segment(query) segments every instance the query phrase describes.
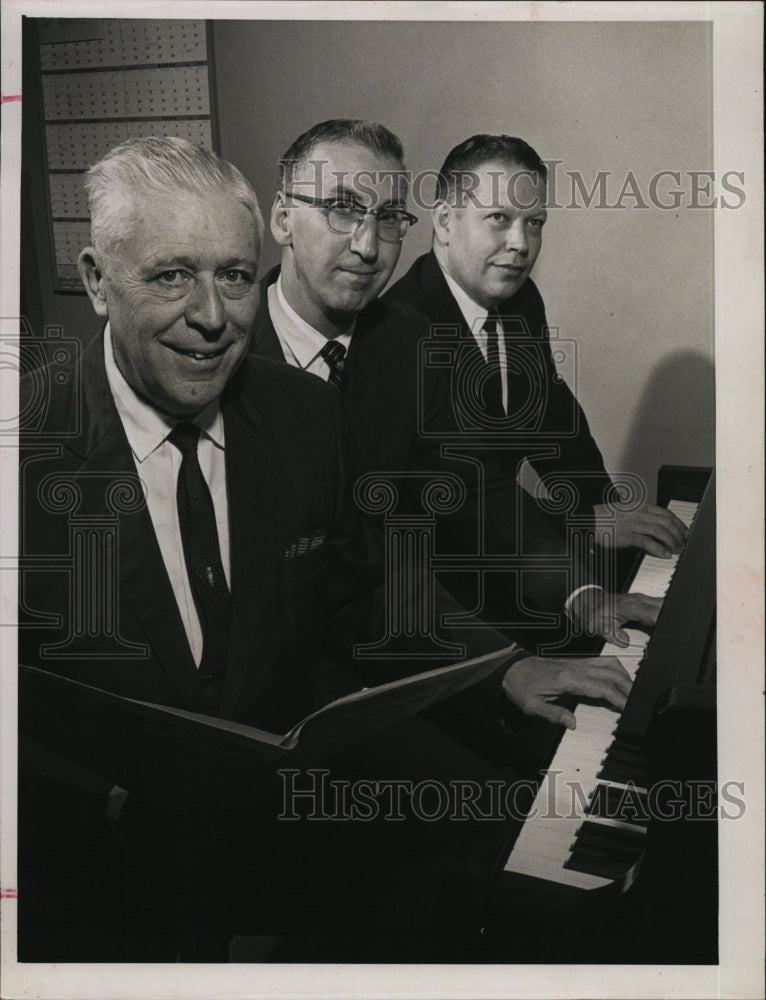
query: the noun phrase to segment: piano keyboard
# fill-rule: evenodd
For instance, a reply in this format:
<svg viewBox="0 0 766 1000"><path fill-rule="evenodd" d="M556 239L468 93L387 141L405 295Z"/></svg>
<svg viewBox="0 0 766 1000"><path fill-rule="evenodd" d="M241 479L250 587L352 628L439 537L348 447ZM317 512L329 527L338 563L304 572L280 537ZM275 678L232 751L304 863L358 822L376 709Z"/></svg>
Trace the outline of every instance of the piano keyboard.
<svg viewBox="0 0 766 1000"><path fill-rule="evenodd" d="M646 795L643 756L641 749L615 737L621 713L607 707L582 701L575 707L576 730L566 730L550 765L543 778L532 807L505 865L505 870L583 889L593 889L608 885L629 871L643 854L645 831L641 806ZM628 592L664 598L668 591L680 556L665 560L645 554ZM633 680L639 671L649 637L645 632L628 629L629 647L605 644L600 656L617 656ZM667 507L689 528L699 504L672 500ZM621 802L623 819L612 818Z"/></svg>

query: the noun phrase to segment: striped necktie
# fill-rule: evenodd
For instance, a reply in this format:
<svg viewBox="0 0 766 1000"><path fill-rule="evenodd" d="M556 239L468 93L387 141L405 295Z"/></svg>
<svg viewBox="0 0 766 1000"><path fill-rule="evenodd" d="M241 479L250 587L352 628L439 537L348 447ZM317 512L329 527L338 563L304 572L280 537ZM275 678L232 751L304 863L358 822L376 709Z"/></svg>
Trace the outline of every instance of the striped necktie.
<svg viewBox="0 0 766 1000"><path fill-rule="evenodd" d="M342 392L344 387L344 374L346 350L343 345L334 340L329 340L319 353L329 367L329 372L328 381L338 392Z"/></svg>

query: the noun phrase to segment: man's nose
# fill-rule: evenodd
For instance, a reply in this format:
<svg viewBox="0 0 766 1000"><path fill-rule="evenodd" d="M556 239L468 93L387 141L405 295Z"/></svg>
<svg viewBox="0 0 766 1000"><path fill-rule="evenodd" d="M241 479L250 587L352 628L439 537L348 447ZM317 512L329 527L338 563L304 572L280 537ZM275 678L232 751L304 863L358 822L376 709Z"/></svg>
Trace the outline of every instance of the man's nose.
<svg viewBox="0 0 766 1000"><path fill-rule="evenodd" d="M351 249L359 255L365 262L372 262L377 259L379 252L379 241L376 217L368 214L364 216L351 238Z"/></svg>
<svg viewBox="0 0 766 1000"><path fill-rule="evenodd" d="M194 287L187 300L185 317L188 325L197 329L206 336L212 338L218 337L224 330L226 323L224 304L214 275L198 274L195 279Z"/></svg>
<svg viewBox="0 0 766 1000"><path fill-rule="evenodd" d="M528 253L528 246L527 231L524 219L514 219L508 229L506 235L505 247L508 252L514 251L525 257Z"/></svg>

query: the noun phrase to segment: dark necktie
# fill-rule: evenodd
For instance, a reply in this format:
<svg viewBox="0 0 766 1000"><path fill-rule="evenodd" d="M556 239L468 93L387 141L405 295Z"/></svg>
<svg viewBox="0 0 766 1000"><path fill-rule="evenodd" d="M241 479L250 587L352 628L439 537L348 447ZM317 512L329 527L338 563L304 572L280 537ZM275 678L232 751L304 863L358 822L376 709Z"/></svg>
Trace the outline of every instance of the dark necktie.
<svg viewBox="0 0 766 1000"><path fill-rule="evenodd" d="M220 684L226 661L227 639L231 610L231 599L222 564L213 501L199 464L197 450L200 427L188 422L181 422L175 428L167 438L183 454L177 482L177 507L185 561L203 635L203 651L198 673L205 680L208 693L214 702L220 693Z"/></svg>
<svg viewBox="0 0 766 1000"><path fill-rule="evenodd" d="M497 309L492 308L489 312L487 319L483 325L483 329L487 334L487 368L484 393L484 399L489 413L496 417L504 417L505 413L502 403L502 383L498 335L497 329L500 319Z"/></svg>
<svg viewBox="0 0 766 1000"><path fill-rule="evenodd" d="M329 374L328 381L338 392L342 392L344 387L344 375L346 348L335 340L329 340L322 349L320 354L327 364L329 368Z"/></svg>

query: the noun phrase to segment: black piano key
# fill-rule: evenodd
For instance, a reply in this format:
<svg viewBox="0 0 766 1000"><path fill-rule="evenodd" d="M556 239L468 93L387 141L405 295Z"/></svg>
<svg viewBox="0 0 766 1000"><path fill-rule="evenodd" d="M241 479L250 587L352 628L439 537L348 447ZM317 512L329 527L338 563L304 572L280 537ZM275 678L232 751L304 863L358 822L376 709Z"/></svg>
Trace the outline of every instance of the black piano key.
<svg viewBox="0 0 766 1000"><path fill-rule="evenodd" d="M628 757L624 754L618 753L613 754L608 753L603 757L602 766L612 763L615 766L620 766L638 771L642 766L642 762Z"/></svg>
<svg viewBox="0 0 766 1000"><path fill-rule="evenodd" d="M603 848L618 853L631 853L640 852L644 848L646 841L645 834L639 830L630 830L619 827L585 821L576 835L575 846L590 849L599 849Z"/></svg>
<svg viewBox="0 0 766 1000"><path fill-rule="evenodd" d="M596 776L605 781L614 781L626 784L630 782L637 785L644 787L646 783L646 775L645 752L643 743L619 739L615 739L607 750L601 770Z"/></svg>
<svg viewBox="0 0 766 1000"><path fill-rule="evenodd" d="M572 857L565 863L564 868L600 877L614 881L623 876L635 863L638 859L637 857L632 860L610 858L602 854L582 851Z"/></svg>
<svg viewBox="0 0 766 1000"><path fill-rule="evenodd" d="M629 870L640 858L646 845L646 839L643 833L616 827L610 827L600 824L585 822L578 832L571 856L563 867L600 876L605 878L616 879Z"/></svg>
<svg viewBox="0 0 766 1000"><path fill-rule="evenodd" d="M619 834L624 834L624 831L613 831L618 835L613 842L609 841L601 842L587 842L583 844L576 843L571 856L576 859L581 852L585 852L599 855L609 860L623 865L625 871L641 856L646 844L645 836L640 843L627 843Z"/></svg>
<svg viewBox="0 0 766 1000"><path fill-rule="evenodd" d="M624 835L625 831L614 829L609 832L613 834L612 838L579 837L571 847L571 862L576 866L580 858L586 855L593 855L601 857L607 861L622 865L624 870L628 869L641 854L645 846L645 837L637 842L626 839Z"/></svg>
<svg viewBox="0 0 766 1000"><path fill-rule="evenodd" d="M586 815L619 820L641 826L646 826L649 820L646 793L637 788L626 789L603 784L598 784L593 794L586 810Z"/></svg>
<svg viewBox="0 0 766 1000"><path fill-rule="evenodd" d="M645 766L640 768L617 762L607 760L597 774L598 780L615 782L623 784L632 784L641 787L646 787L647 781L647 776Z"/></svg>
<svg viewBox="0 0 766 1000"><path fill-rule="evenodd" d="M645 760L645 749L641 746L618 739L615 739L607 749L607 759L612 759L635 764L642 765Z"/></svg>

